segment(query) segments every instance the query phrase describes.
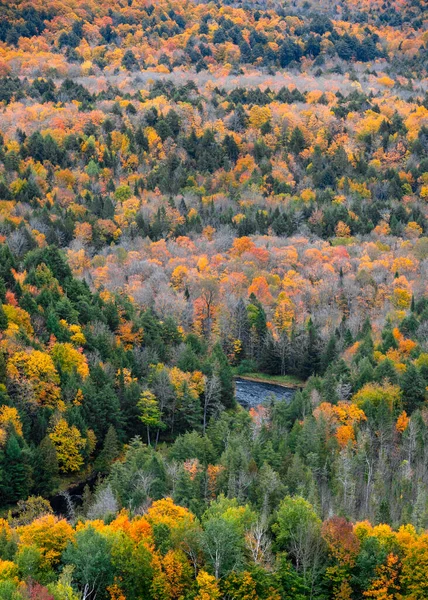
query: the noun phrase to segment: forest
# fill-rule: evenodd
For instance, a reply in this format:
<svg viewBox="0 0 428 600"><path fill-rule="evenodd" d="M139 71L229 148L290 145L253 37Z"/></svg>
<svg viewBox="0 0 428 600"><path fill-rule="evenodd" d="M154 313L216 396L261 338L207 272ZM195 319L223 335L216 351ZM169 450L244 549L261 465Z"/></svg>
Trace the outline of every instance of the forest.
<svg viewBox="0 0 428 600"><path fill-rule="evenodd" d="M230 0L205 2L194 0L0 0L0 600L426 600L428 593L428 15L424 0ZM271 396L256 406L242 407L235 398L236 377L279 383L295 390L290 401Z"/></svg>

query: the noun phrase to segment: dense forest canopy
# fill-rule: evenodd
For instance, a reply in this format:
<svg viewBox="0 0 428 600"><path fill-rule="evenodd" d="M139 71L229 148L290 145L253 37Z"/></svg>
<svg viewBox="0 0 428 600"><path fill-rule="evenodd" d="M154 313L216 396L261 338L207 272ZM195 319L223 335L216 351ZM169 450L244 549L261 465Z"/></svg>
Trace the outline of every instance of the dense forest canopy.
<svg viewBox="0 0 428 600"><path fill-rule="evenodd" d="M5 0L0 3L0 600L422 600L428 598L428 42L426 5L422 0L259 1L95 0ZM236 403L234 381L236 376L281 383L296 390L290 402L272 397L247 411Z"/></svg>

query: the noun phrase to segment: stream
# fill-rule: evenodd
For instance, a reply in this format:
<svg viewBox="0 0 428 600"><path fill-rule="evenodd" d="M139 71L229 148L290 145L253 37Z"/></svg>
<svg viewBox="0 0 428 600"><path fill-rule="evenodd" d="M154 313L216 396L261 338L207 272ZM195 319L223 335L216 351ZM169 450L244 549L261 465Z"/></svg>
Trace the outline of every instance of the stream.
<svg viewBox="0 0 428 600"><path fill-rule="evenodd" d="M295 389L269 383L259 382L237 378L235 380L235 395L237 402L245 408L251 408L263 403L273 395L279 400L283 400L289 402L292 398L296 390Z"/></svg>
<svg viewBox="0 0 428 600"><path fill-rule="evenodd" d="M273 395L279 400L290 401L295 393L295 389L269 383L259 382L239 378L235 378L235 396L238 403L245 408L249 409L265 402ZM68 488L67 493L69 499L75 507L81 506L82 496L85 485L89 485L91 491L94 487L98 476L94 475L85 481L76 483ZM55 514L69 516L69 504L65 495L59 493L49 499Z"/></svg>

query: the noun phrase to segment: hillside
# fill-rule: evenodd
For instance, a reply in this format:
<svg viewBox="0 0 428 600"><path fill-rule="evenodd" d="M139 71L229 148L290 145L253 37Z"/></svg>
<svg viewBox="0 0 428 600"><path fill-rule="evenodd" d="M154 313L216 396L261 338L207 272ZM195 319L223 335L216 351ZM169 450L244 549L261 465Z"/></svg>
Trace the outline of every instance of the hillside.
<svg viewBox="0 0 428 600"><path fill-rule="evenodd" d="M15 600L420 600L427 598L428 550L428 78L427 12L423 1L216 2L127 0L0 1L0 517L0 600ZM296 391L290 402L273 398L248 411L235 402L234 375L270 382L291 382Z"/></svg>

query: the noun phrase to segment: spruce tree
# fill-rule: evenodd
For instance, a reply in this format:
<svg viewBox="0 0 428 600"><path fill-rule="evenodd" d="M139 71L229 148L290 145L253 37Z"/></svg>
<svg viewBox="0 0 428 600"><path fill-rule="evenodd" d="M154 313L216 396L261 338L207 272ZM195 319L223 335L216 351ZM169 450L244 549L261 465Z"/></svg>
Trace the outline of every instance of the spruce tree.
<svg viewBox="0 0 428 600"><path fill-rule="evenodd" d="M103 473L107 473L110 466L113 462L119 455L120 450L119 447L119 443L116 431L112 424L110 425L104 439L103 447L99 455L95 464L96 469Z"/></svg>
<svg viewBox="0 0 428 600"><path fill-rule="evenodd" d="M57 457L55 448L48 436L46 436L38 447L34 453L32 462L33 468L33 478L34 482L33 489L34 493L46 497L53 495L57 488L59 483L59 470Z"/></svg>
<svg viewBox="0 0 428 600"><path fill-rule="evenodd" d="M425 386L424 380L413 363L409 363L406 370L401 379L402 397L404 407L408 414L410 414L420 406L424 402Z"/></svg>

